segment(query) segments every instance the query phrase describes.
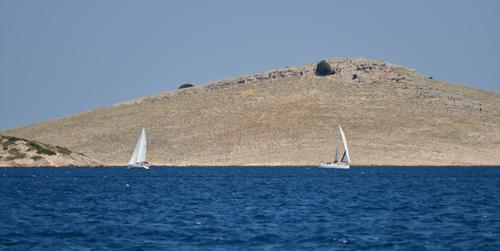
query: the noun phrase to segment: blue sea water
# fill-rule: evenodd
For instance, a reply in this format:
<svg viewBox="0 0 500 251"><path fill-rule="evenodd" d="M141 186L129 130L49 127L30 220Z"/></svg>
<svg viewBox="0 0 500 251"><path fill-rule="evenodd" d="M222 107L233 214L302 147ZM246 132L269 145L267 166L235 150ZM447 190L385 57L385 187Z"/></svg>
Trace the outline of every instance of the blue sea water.
<svg viewBox="0 0 500 251"><path fill-rule="evenodd" d="M153 167L149 170L128 170L124 167L108 168L0 168L0 250L7 250L500 250L500 167L352 167L348 170L320 169L316 167Z"/></svg>

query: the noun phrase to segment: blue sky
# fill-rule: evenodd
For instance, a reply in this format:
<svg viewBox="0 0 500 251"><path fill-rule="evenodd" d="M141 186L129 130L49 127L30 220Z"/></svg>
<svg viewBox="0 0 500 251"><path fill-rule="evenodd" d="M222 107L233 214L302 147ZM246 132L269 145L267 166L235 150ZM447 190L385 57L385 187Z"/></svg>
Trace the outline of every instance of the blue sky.
<svg viewBox="0 0 500 251"><path fill-rule="evenodd" d="M381 60L407 67L438 80L496 92L500 92L499 74L500 62L500 1L295 1L261 0L243 1L158 1L100 0L78 1L53 0L35 1L4 1L0 5L0 130L46 121L133 99L176 89L186 83L198 85L226 78L258 73L288 66L302 65L337 57L360 57Z"/></svg>

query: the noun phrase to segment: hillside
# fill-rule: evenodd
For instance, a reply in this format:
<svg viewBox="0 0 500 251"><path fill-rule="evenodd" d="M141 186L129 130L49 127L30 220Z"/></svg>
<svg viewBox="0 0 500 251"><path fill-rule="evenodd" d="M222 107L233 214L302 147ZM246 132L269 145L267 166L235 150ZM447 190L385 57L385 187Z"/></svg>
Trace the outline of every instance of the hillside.
<svg viewBox="0 0 500 251"><path fill-rule="evenodd" d="M153 165L316 165L321 161L333 160L338 120L346 133L353 165L500 165L500 93L481 90L430 79L411 69L381 61L359 58L334 58L326 61L337 71L334 75L318 76L314 74L317 63L279 69L257 74L222 80L191 88L176 90L145 97L41 123L0 131L0 134L32 139L69 148L110 165L127 165L142 128L146 129L148 144L148 161Z"/></svg>
<svg viewBox="0 0 500 251"><path fill-rule="evenodd" d="M102 162L96 161L89 158L82 154L73 152L63 147L55 146L25 139L0 135L0 142L1 146L0 151L0 167L100 167L105 165Z"/></svg>

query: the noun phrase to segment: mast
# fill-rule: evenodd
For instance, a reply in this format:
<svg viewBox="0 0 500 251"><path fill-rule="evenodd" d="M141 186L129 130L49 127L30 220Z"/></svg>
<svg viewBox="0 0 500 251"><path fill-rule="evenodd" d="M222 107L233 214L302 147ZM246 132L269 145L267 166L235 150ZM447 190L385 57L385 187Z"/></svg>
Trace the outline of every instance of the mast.
<svg viewBox="0 0 500 251"><path fill-rule="evenodd" d="M339 145L340 141L338 140L340 140L339 136L340 138L339 133L339 123L338 121L337 131L337 135L338 137L337 142L337 146L335 158L334 163L337 163L338 161Z"/></svg>

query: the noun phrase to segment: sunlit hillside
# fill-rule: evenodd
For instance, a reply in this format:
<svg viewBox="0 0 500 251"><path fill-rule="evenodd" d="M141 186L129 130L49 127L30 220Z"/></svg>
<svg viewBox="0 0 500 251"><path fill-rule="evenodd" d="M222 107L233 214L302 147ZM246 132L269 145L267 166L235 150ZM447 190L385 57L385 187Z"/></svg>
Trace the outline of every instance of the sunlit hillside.
<svg viewBox="0 0 500 251"><path fill-rule="evenodd" d="M481 90L435 80L419 74L414 70L381 61L358 58L335 58L327 61L335 71L334 75L318 76L314 73L317 63L293 67L288 67L257 74L222 80L195 87L166 92L46 122L0 131L0 134L32 139L68 148L110 165L127 165L143 126L146 131L148 143L147 160L153 165L317 165L321 161L330 161L334 158L337 136L336 126L338 121L345 131L353 165L500 165L500 93Z"/></svg>

